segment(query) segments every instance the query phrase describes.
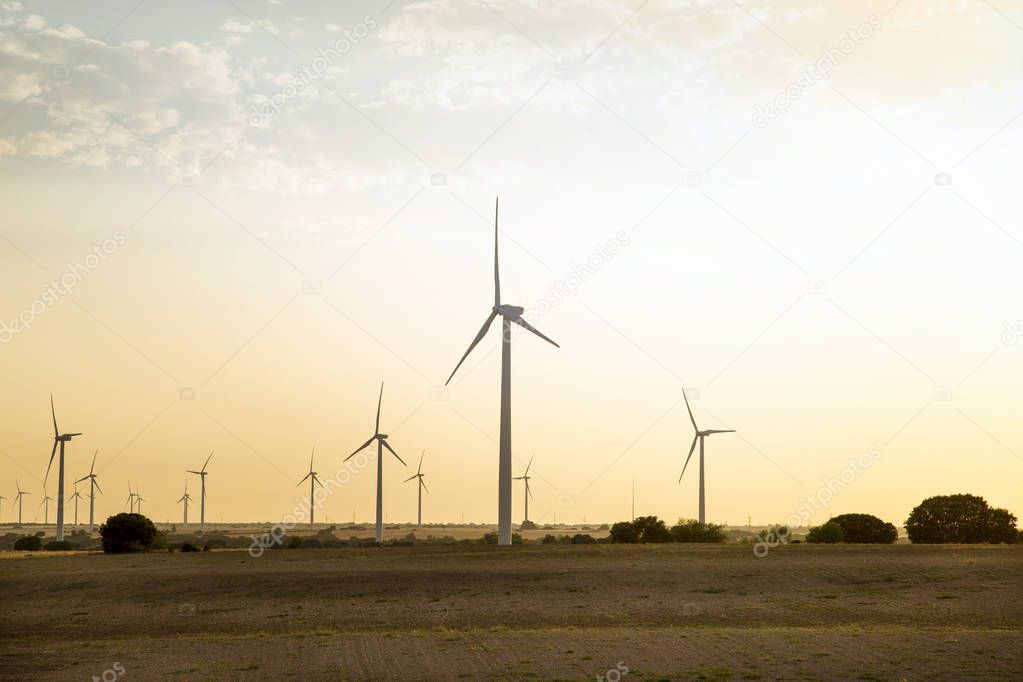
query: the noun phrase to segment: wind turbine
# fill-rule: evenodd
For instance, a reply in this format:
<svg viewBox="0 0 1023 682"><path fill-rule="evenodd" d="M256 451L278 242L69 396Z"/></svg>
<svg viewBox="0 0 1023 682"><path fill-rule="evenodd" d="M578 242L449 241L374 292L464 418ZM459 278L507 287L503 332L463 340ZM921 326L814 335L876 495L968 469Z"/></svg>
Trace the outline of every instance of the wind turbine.
<svg viewBox="0 0 1023 682"><path fill-rule="evenodd" d="M376 501L376 542L382 542L383 519L382 495L383 447L392 453L403 465L408 466L391 447L387 441L388 435L380 433L380 415L382 402L383 384L382 382L378 402L378 408L376 417L375 434L343 461L347 461L375 441L377 442L377 478Z"/></svg>
<svg viewBox="0 0 1023 682"><path fill-rule="evenodd" d="M183 496L176 502L184 502L184 510L183 525L187 527L188 521L188 505L191 500L190 496L187 489L187 479Z"/></svg>
<svg viewBox="0 0 1023 682"><path fill-rule="evenodd" d="M301 485L305 480L310 479L310 527L314 527L314 518L315 504L314 495L315 485L318 484L322 487L325 487L318 478L317 473L313 469L313 459L315 451L315 447L313 447L310 460L310 466L309 471L305 477L299 481L298 485Z"/></svg>
<svg viewBox="0 0 1023 682"><path fill-rule="evenodd" d="M94 527L94 511L95 491L98 490L102 493L102 491L96 480L96 475L94 472L94 467L98 450L94 454L94 458L91 465L89 474L74 482L77 483L88 479L90 482L90 488L89 497L90 501L89 520L89 531L93 533Z"/></svg>
<svg viewBox="0 0 1023 682"><path fill-rule="evenodd" d="M736 430L718 430L710 429L701 431L697 425L683 388L683 395L690 418L696 433L692 442L691 447L682 471L679 478L680 482L690 459L692 456L698 440L700 447L700 454L699 465L700 469L699 478L699 516L698 520L700 524L705 524L705 496L704 453L704 437L719 433L734 433Z"/></svg>
<svg viewBox="0 0 1023 682"><path fill-rule="evenodd" d="M495 227L494 272L495 295L492 310L467 350L457 365L445 385L449 383L463 362L483 338L498 315L502 316L502 355L499 465L498 544L503 545L512 545L511 499L512 489L511 405L511 325L516 323L556 347L561 347L523 319L524 308L501 303L498 252L498 201L495 199Z"/></svg>
<svg viewBox="0 0 1023 682"><path fill-rule="evenodd" d="M135 509L134 500L135 502L136 493L131 489L130 484L130 480L128 484L129 486L129 492L128 501L129 505L130 513L134 513Z"/></svg>
<svg viewBox="0 0 1023 682"><path fill-rule="evenodd" d="M78 525L78 502L82 497L76 485L73 495L69 499L74 499L74 524L76 528Z"/></svg>
<svg viewBox="0 0 1023 682"><path fill-rule="evenodd" d="M188 470L188 473L192 473L200 476L201 480L200 518L200 532L205 532L205 501L206 497L205 478L207 474L206 467L213 454L212 450L200 471Z"/></svg>
<svg viewBox="0 0 1023 682"><path fill-rule="evenodd" d="M135 495L136 509L136 513L141 514L141 505L144 500L140 493L140 489L137 489Z"/></svg>
<svg viewBox="0 0 1023 682"><path fill-rule="evenodd" d="M43 507L44 505L44 525L48 525L48 504L53 498L48 495L44 489Z"/></svg>
<svg viewBox="0 0 1023 682"><path fill-rule="evenodd" d="M425 450L424 448L416 474L403 481L408 482L414 479L418 479L418 508L417 527L421 529L422 523L422 493L424 489L429 492L423 479L425 475L421 470L423 459L425 455Z"/></svg>
<svg viewBox="0 0 1023 682"><path fill-rule="evenodd" d="M517 477L513 480L523 480L525 484L525 506L524 523L528 521L528 504L529 500L532 496L529 484L530 477L528 474L529 469L535 455L530 460L523 475L524 476Z"/></svg>
<svg viewBox="0 0 1023 682"><path fill-rule="evenodd" d="M51 415L53 419L54 433L54 443L44 482L44 487L59 443L60 453L58 479L57 518L56 541L63 541L63 515L64 493L64 477L65 443L70 442L74 436L83 435L79 433L71 433L61 434L57 425L52 393L51 396Z"/></svg>
<svg viewBox="0 0 1023 682"><path fill-rule="evenodd" d="M22 497L32 494L26 491L22 491L20 488L20 482L16 481L16 486L18 492L15 499L18 503L18 522L19 528L22 524Z"/></svg>

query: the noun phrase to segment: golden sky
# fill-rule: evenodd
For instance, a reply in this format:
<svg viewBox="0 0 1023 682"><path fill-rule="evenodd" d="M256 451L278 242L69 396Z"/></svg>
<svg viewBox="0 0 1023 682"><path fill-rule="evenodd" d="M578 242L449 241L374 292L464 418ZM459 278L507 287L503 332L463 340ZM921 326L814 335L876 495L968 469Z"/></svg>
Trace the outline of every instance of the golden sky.
<svg viewBox="0 0 1023 682"><path fill-rule="evenodd" d="M540 522L626 519L634 480L637 512L673 519L697 515L696 463L677 481L693 433L680 396L686 386L700 427L738 429L707 441L707 508L710 521L770 523L795 515L864 453L874 453L808 520L865 511L900 524L921 498L967 491L1020 514L1023 437L1016 405L1023 347L1023 231L1017 191L1023 135L1023 11L1005 1L819 3L641 2L355 2L330 11L317 3L252 1L237 4L114 2L87 9L72 3L0 2L0 359L5 387L0 393L0 496L27 488L26 517L41 519L42 480L51 444L49 393L54 393L62 429L85 432L68 448L68 481L83 476L97 449L101 516L124 509L130 480L155 520L178 520L186 468L198 468L211 449L208 519L277 521L300 501L311 447L322 479L338 474L342 459L372 434L377 390L385 382L382 426L410 468L385 461L385 512L392 522L415 519L415 483L402 484L426 449L425 521L496 521L499 337L493 330L446 392L441 387L492 305L492 200L501 195L502 299L522 306L561 349L521 335L512 352L515 476L535 452L531 517ZM330 495L318 520L372 519L374 483L372 466ZM515 487L513 518L521 520L522 488Z"/></svg>

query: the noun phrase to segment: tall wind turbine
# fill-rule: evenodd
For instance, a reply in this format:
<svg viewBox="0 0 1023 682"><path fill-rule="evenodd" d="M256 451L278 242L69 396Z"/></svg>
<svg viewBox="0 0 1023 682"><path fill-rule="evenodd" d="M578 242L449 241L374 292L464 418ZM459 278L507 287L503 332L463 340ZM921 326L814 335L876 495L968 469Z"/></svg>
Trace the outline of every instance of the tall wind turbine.
<svg viewBox="0 0 1023 682"><path fill-rule="evenodd" d="M523 475L524 476L517 477L513 480L523 480L525 484L525 502L524 523L528 521L528 504L529 500L532 496L529 481L531 477L528 474L529 469L535 455L530 460Z"/></svg>
<svg viewBox="0 0 1023 682"><path fill-rule="evenodd" d="M387 441L388 435L380 433L380 415L382 402L383 384L382 382L378 402L378 408L376 417L375 432L369 439L343 461L347 461L375 441L377 442L377 476L376 499L376 539L378 543L382 542L383 519L382 498L382 477L383 447L392 453L403 465L408 466L391 447Z"/></svg>
<svg viewBox="0 0 1023 682"><path fill-rule="evenodd" d="M200 532L205 532L205 501L206 497L205 480L207 473L206 468L213 454L212 450L200 471L188 470L188 473L192 473L200 476L201 480L200 518Z"/></svg>
<svg viewBox="0 0 1023 682"><path fill-rule="evenodd" d="M698 441L700 446L699 472L699 516L698 520L700 524L705 524L705 492L704 441L705 437L711 435L719 433L734 433L736 430L718 430L710 429L701 431L697 425L684 390L683 388L683 395L690 418L696 433L692 442L691 447L679 479L680 482Z"/></svg>
<svg viewBox="0 0 1023 682"><path fill-rule="evenodd" d="M102 491L96 480L96 475L94 472L94 467L98 450L94 454L94 458L91 465L89 474L75 481L76 484L87 479L90 481L90 487L89 498L90 502L89 517L89 531L93 533L94 527L94 513L95 491L98 490L102 493Z"/></svg>
<svg viewBox="0 0 1023 682"><path fill-rule="evenodd" d="M44 525L48 525L48 504L53 498L48 495L44 489L43 507L44 505Z"/></svg>
<svg viewBox="0 0 1023 682"><path fill-rule="evenodd" d="M77 527L78 525L78 502L82 497L76 485L73 495L68 498L74 500L74 526Z"/></svg>
<svg viewBox="0 0 1023 682"><path fill-rule="evenodd" d="M425 455L425 450L424 448L416 474L403 481L408 482L414 479L418 479L418 507L417 528L421 528L422 524L422 495L424 488L428 494L428 489L425 484L424 479L425 474L421 470L423 459Z"/></svg>
<svg viewBox="0 0 1023 682"><path fill-rule="evenodd" d="M136 513L141 514L141 506L143 501L145 501L140 492L140 488L137 487L135 497L136 509Z"/></svg>
<svg viewBox="0 0 1023 682"><path fill-rule="evenodd" d="M63 541L63 515L64 493L64 476L65 444L71 441L73 437L83 435L79 433L71 433L61 434L57 425L52 393L51 396L51 415L53 419L54 433L54 443L44 482L44 486L59 443L60 453L58 479L57 518L56 541Z"/></svg>
<svg viewBox="0 0 1023 682"><path fill-rule="evenodd" d="M499 455L498 544L503 545L512 545L512 500L511 393L511 324L519 325L556 347L561 347L523 319L524 308L501 303L498 251L498 201L495 200L494 292L494 306L474 339L445 384L449 383L463 362L483 338L498 315L502 316L502 361L501 384L500 433Z"/></svg>
<svg viewBox="0 0 1023 682"><path fill-rule="evenodd" d="M18 504L18 522L19 528L22 524L22 503L23 497L32 494L26 491L22 491L20 488L20 482L16 481L17 493L15 500Z"/></svg>
<svg viewBox="0 0 1023 682"><path fill-rule="evenodd" d="M317 474L313 469L313 459L315 451L315 447L313 447L310 460L310 466L309 471L305 477L299 481L297 485L301 485L305 480L310 479L310 527L314 527L314 518L315 504L314 495L315 485L318 484L322 487L324 487L318 478Z"/></svg>
<svg viewBox="0 0 1023 682"><path fill-rule="evenodd" d="M183 496L176 502L183 502L184 506L184 510L183 525L187 527L188 521L188 506L191 499L187 489L187 479L186 482Z"/></svg>
<svg viewBox="0 0 1023 682"><path fill-rule="evenodd" d="M127 501L129 503L129 507L130 513L135 513L135 501L136 493L132 490L130 484L130 480L128 484L129 486L129 495Z"/></svg>

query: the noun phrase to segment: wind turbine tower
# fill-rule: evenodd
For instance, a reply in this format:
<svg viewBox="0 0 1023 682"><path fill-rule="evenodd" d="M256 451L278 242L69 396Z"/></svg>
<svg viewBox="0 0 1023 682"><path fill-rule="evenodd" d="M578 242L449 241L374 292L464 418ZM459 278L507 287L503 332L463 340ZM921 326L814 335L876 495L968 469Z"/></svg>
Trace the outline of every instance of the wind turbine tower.
<svg viewBox="0 0 1023 682"><path fill-rule="evenodd" d="M51 466L59 444L60 452L58 478L57 518L56 541L63 541L63 519L65 444L71 441L73 437L83 435L79 433L71 433L61 434L57 425L52 393L51 395L51 413L54 429L54 443L44 482L44 487Z"/></svg>
<svg viewBox="0 0 1023 682"><path fill-rule="evenodd" d="M213 454L212 450L200 471L188 470L188 473L199 475L201 479L200 517L200 532L205 533L205 503L206 497L205 478L207 474L206 468Z"/></svg>
<svg viewBox="0 0 1023 682"><path fill-rule="evenodd" d="M90 487L89 496L90 503L89 512L89 531L93 533L94 527L94 513L95 491L98 490L102 493L102 491L96 480L96 475L94 472L94 467L98 450L94 454L94 458L91 465L89 474L75 481L76 484L88 479Z"/></svg>
<svg viewBox="0 0 1023 682"><path fill-rule="evenodd" d="M418 505L417 528L421 528L422 524L422 495L424 488L428 494L428 489L425 484L424 478L425 474L421 471L423 459L425 455L425 448L421 455L421 459L416 474L403 481L408 482L418 478Z"/></svg>
<svg viewBox="0 0 1023 682"><path fill-rule="evenodd" d="M705 492L704 441L707 436L720 433L734 433L736 430L718 430L710 429L701 431L697 425L683 388L683 394L686 405L695 433L693 441L681 474L680 473L679 482L681 480L689 461L692 456L698 440L700 448L699 467L699 516L698 520L700 524L706 523L705 510Z"/></svg>
<svg viewBox="0 0 1023 682"><path fill-rule="evenodd" d="M532 496L529 481L531 477L527 474L530 468L535 454L530 460L523 475L514 479L515 480L523 480L525 484L524 503L524 523L529 521L528 516L528 504L529 500Z"/></svg>
<svg viewBox="0 0 1023 682"><path fill-rule="evenodd" d="M313 460L315 452L315 447L313 447L310 460L310 466L309 471L306 476L301 479L297 485L301 485L305 480L309 479L310 483L309 511L310 515L310 528L314 527L315 498L314 497L315 487L318 483L321 488L324 487L318 478L317 474L313 469Z"/></svg>
<svg viewBox="0 0 1023 682"><path fill-rule="evenodd" d="M474 339L445 384L449 383L461 365L486 334L496 317L502 316L502 354L498 498L498 545L512 545L512 458L511 429L511 325L515 323L556 347L561 347L522 318L524 307L501 303L498 249L498 215L499 203L495 200L494 286L494 306Z"/></svg>

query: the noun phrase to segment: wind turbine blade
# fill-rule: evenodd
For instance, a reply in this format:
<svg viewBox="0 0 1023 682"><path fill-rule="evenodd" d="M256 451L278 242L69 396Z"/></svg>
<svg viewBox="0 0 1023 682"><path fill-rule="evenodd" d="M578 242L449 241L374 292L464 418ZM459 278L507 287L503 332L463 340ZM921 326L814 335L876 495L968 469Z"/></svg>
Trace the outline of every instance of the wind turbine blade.
<svg viewBox="0 0 1023 682"><path fill-rule="evenodd" d="M418 478L418 474L415 474L404 480L403 482L408 482L414 479Z"/></svg>
<svg viewBox="0 0 1023 682"><path fill-rule="evenodd" d="M324 485L316 475L313 475L313 481L317 484L322 488L326 488L325 487Z"/></svg>
<svg viewBox="0 0 1023 682"><path fill-rule="evenodd" d="M498 227L499 197L495 197L495 235L494 258L494 272L495 294L495 308L500 306L500 284L499 269L498 246L498 238L499 232Z"/></svg>
<svg viewBox="0 0 1023 682"><path fill-rule="evenodd" d="M380 433L379 424L380 426L380 417L382 401L382 396L384 385L382 381L381 385L380 394L378 400L378 408L376 416L376 420L375 435Z"/></svg>
<svg viewBox="0 0 1023 682"><path fill-rule="evenodd" d="M312 474L311 472L308 474L302 479L297 483L297 485L301 485L306 480L312 476Z"/></svg>
<svg viewBox="0 0 1023 682"><path fill-rule="evenodd" d="M376 436L370 438L343 461L346 461L365 448L372 443Z"/></svg>
<svg viewBox="0 0 1023 682"><path fill-rule="evenodd" d="M90 469L90 477L94 472L94 467L97 455L98 455L98 448L94 453L94 457L91 464Z"/></svg>
<svg viewBox="0 0 1023 682"><path fill-rule="evenodd" d="M402 462L403 465L408 465L404 461L391 447L386 440L381 439L381 442L383 446L395 456L398 460Z"/></svg>
<svg viewBox="0 0 1023 682"><path fill-rule="evenodd" d="M452 372L445 384L448 385L453 377L464 361L486 334L490 326L498 314L494 309L483 324L478 333Z"/></svg>
<svg viewBox="0 0 1023 682"><path fill-rule="evenodd" d="M698 436L694 436L688 455L681 474L680 473L679 482L680 482L687 466L692 456L696 446L698 438Z"/></svg>
<svg viewBox="0 0 1023 682"><path fill-rule="evenodd" d="M98 483L95 479L93 479L93 483L95 484L97 490L102 494L103 492Z"/></svg>
<svg viewBox="0 0 1023 682"><path fill-rule="evenodd" d="M212 450L211 451L208 457L201 470L203 472L205 472L208 464L213 455L214 454Z"/></svg>
<svg viewBox="0 0 1023 682"><path fill-rule="evenodd" d="M423 460L425 456L425 449L424 449L421 455L421 457L418 468L417 469L417 475L421 473L421 467Z"/></svg>
<svg viewBox="0 0 1023 682"><path fill-rule="evenodd" d="M54 443L46 473L44 476L44 486L48 477L48 473L52 465L56 450L59 442L55 440Z"/></svg>
<svg viewBox="0 0 1023 682"><path fill-rule="evenodd" d="M700 431L697 425L686 396L684 388L682 390L686 406L693 426L695 430Z"/></svg>
<svg viewBox="0 0 1023 682"><path fill-rule="evenodd" d="M528 478L526 481L526 493L529 498L532 499L532 495L530 485L529 487Z"/></svg>
<svg viewBox="0 0 1023 682"><path fill-rule="evenodd" d="M534 454L529 461L527 465L526 469L523 476L527 475L533 460L535 458L535 454Z"/></svg>
<svg viewBox="0 0 1023 682"><path fill-rule="evenodd" d="M92 475L88 475L86 476L81 478L74 481L73 483L76 484L80 482L84 481L90 478L91 476Z"/></svg>
<svg viewBox="0 0 1023 682"><path fill-rule="evenodd" d="M703 433L709 434L726 433L733 433L737 431L733 430L729 429L730 430L708 430Z"/></svg>
<svg viewBox="0 0 1023 682"><path fill-rule="evenodd" d="M424 480L421 477L420 479L420 483L425 491L429 494L429 491L426 485Z"/></svg>
<svg viewBox="0 0 1023 682"><path fill-rule="evenodd" d="M59 431L55 415L55 411L53 397L51 392L51 413L53 422L55 437L59 437Z"/></svg>
<svg viewBox="0 0 1023 682"><path fill-rule="evenodd" d="M313 470L313 461L315 450L315 445L312 449L312 451L310 459L310 472L314 471Z"/></svg>
<svg viewBox="0 0 1023 682"><path fill-rule="evenodd" d="M560 348L560 345L539 331L519 316L511 319L511 321L526 329L556 347Z"/></svg>

